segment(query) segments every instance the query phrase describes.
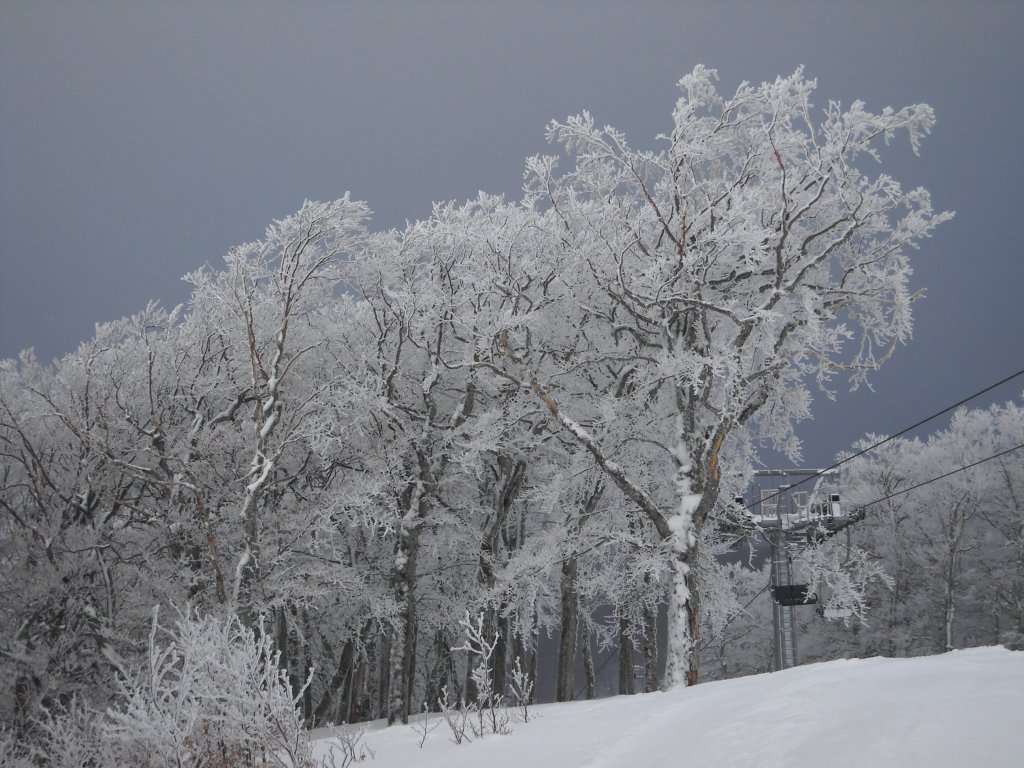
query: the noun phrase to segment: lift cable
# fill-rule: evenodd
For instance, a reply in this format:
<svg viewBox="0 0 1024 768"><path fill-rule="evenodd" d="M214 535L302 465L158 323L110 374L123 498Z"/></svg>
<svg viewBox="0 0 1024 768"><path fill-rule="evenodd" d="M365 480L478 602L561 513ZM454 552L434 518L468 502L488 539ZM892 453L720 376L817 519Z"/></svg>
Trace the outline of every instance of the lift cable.
<svg viewBox="0 0 1024 768"><path fill-rule="evenodd" d="M736 618L745 613L747 608L758 598L772 586L770 581L755 594L736 612L726 620L722 628L723 632L725 628L731 625ZM704 638L698 647L698 651L703 651L710 647L712 639Z"/></svg>
<svg viewBox="0 0 1024 768"><path fill-rule="evenodd" d="M885 438L874 444L822 470L805 478L783 490L778 490L773 494L746 505L743 509L750 509L763 502L774 498L803 484L821 476L840 466L908 433L917 428L963 405L1024 374L1023 368L1001 380L919 421L895 434Z"/></svg>
<svg viewBox="0 0 1024 768"><path fill-rule="evenodd" d="M884 439L835 464L812 475L786 489L787 491L824 474L864 454L921 426L1002 385L1024 374L1024 368L1017 372L906 428L900 432ZM972 463L955 469L933 478L867 503L856 508L853 513L863 511L869 507L943 479L1024 448L1024 442L1015 446ZM755 599L765 592L771 585L765 585L746 603L741 612L751 605ZM595 680L615 654L609 654L595 671ZM749 509L757 504L780 495L785 491L781 490L744 508ZM586 685L573 696L574 701L585 691Z"/></svg>
<svg viewBox="0 0 1024 768"><path fill-rule="evenodd" d="M1024 448L1024 443L1022 443L967 465L954 469L939 476L900 490L883 497L859 506L852 513L860 512L872 506L946 478L958 473L975 467L987 462L1001 457L1018 450Z"/></svg>

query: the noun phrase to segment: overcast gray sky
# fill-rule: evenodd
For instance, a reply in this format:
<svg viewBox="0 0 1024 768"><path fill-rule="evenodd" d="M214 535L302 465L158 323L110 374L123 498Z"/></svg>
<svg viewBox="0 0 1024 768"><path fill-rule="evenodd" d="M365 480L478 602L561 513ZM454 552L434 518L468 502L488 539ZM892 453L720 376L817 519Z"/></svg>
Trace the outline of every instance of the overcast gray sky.
<svg viewBox="0 0 1024 768"><path fill-rule="evenodd" d="M875 392L842 393L835 404L819 398L814 422L802 427L807 465L822 465L866 431L892 432L1024 366L1024 260L1021 245L1022 122L1024 1L789 2L498 2L441 0L357 2L74 2L1 0L0 5L0 359L32 346L43 360L66 354L92 335L93 324L137 311L153 298L171 307L188 297L181 275L207 262L217 264L230 246L260 237L269 221L295 211L305 199L335 199L348 190L372 206L380 229L428 215L432 200L464 200L480 190L517 196L524 157L549 150L543 137L546 122L584 109L627 132L635 146L655 146L654 135L668 129L678 78L699 63L718 68L723 90L789 73L802 64L820 82L816 101L863 99L872 110L924 101L935 107L939 123L917 159L903 149L891 152L887 169L907 186L928 186L937 207L958 212L916 258L915 285L928 291L917 307L915 337L875 379ZM995 397L1007 399L1024 389L1020 379Z"/></svg>

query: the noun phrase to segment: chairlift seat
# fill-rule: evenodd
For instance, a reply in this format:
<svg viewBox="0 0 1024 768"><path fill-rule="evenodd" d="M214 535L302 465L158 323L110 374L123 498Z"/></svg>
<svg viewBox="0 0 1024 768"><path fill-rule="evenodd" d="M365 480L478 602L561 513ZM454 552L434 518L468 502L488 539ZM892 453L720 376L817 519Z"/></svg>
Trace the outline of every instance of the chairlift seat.
<svg viewBox="0 0 1024 768"><path fill-rule="evenodd" d="M775 602L780 605L785 606L791 606L812 605L817 602L817 595L810 591L809 585L805 584L793 584L789 585L780 585L772 587L772 595Z"/></svg>
<svg viewBox="0 0 1024 768"><path fill-rule="evenodd" d="M844 620L849 618L854 614L851 608L822 608L821 613L822 617L827 620Z"/></svg>

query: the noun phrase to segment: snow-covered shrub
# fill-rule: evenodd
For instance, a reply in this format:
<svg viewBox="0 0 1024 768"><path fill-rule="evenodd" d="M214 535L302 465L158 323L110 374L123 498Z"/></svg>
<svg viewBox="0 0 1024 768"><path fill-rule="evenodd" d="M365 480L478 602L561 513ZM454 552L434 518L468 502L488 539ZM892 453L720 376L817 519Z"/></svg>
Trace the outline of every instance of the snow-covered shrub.
<svg viewBox="0 0 1024 768"><path fill-rule="evenodd" d="M476 698L452 700L446 686L442 687L441 694L436 703L452 734L452 739L457 745L490 733L505 735L511 733L511 723L515 721L529 722L529 706L533 690L533 681L529 673L523 670L520 658L516 656L506 691L496 690L493 683L492 657L498 643L498 636L488 637L484 627L484 614L478 614L474 622L468 610L459 622L465 638L463 644L451 650L465 652L469 655L470 673ZM428 725L425 715L422 724L416 728L425 741ZM505 706L508 701L514 709Z"/></svg>
<svg viewBox="0 0 1024 768"><path fill-rule="evenodd" d="M336 729L333 738L326 748L326 755L322 756L316 764L317 768L349 768L354 764L364 762L375 757L375 753L365 741L365 727L344 726Z"/></svg>
<svg viewBox="0 0 1024 768"><path fill-rule="evenodd" d="M27 757L26 750L17 741L11 729L0 723L0 765L4 768L20 768L30 765Z"/></svg>
<svg viewBox="0 0 1024 768"><path fill-rule="evenodd" d="M521 658L517 656L514 661L511 679L509 683L509 690L513 705L518 709L523 722L529 722L529 707L533 693L534 681L527 671L522 668Z"/></svg>
<svg viewBox="0 0 1024 768"><path fill-rule="evenodd" d="M149 641L148 667L140 673L124 673L119 679L122 704L108 711L104 728L106 737L120 747L125 764L157 768L186 765L198 768L226 768L234 765L299 767L311 764L296 703L302 692L292 693L269 634L260 625L255 632L242 625L236 616L224 619L183 615L169 628L161 626L155 611Z"/></svg>
<svg viewBox="0 0 1024 768"><path fill-rule="evenodd" d="M145 668L136 671L122 670L119 674L117 703L105 712L93 709L77 698L65 708L46 711L33 721L31 742L18 745L8 733L0 733L0 765L44 765L48 768L113 768L130 765L136 768L234 768L307 768L313 765L296 705L298 693L293 696L269 634L260 625L255 632L242 625L237 617L217 618L182 614L171 627L162 626L154 609Z"/></svg>
<svg viewBox="0 0 1024 768"><path fill-rule="evenodd" d="M478 738L488 732L499 734L507 734L511 730L508 725L509 715L502 707L502 692L494 690L493 681L492 658L499 641L497 634L492 638L487 638L484 626L484 617L482 613L478 615L475 622L471 621L469 611L466 611L465 617L459 621L466 639L463 645L452 650L468 652L472 668L471 676L476 692L474 711L477 717L477 724L473 729Z"/></svg>
<svg viewBox="0 0 1024 768"><path fill-rule="evenodd" d="M108 740L105 733L105 714L91 709L82 699L75 697L64 707L57 707L44 711L32 721L30 738L10 750L10 763L7 756L0 757L0 766L15 768L44 765L48 768L111 768L125 764L119 745Z"/></svg>
<svg viewBox="0 0 1024 768"><path fill-rule="evenodd" d="M1024 651L1024 632L1013 630L1009 630L1000 634L1000 642L1006 649L1017 651Z"/></svg>

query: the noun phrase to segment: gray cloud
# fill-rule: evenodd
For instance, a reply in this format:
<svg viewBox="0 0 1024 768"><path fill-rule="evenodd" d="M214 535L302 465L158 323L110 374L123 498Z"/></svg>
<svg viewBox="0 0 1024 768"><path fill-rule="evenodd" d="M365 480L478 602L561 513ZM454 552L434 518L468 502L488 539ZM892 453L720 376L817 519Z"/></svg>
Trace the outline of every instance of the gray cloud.
<svg viewBox="0 0 1024 768"><path fill-rule="evenodd" d="M635 145L653 145L654 134L667 129L677 78L700 62L719 68L724 89L790 72L801 64L820 81L818 100L863 98L871 109L925 100L936 108L939 125L918 159L899 146L887 158L887 168L907 184L928 186L938 206L959 212L917 259L917 284L928 288L928 298L918 305L916 338L876 379L877 391L821 402L806 433L809 463L822 462L865 430L891 431L1024 364L1019 293L1024 274L1016 233L1023 62L1015 37L1024 26L1024 6L1011 2L777 3L577 2L181 3L5 2L0 18L0 358L33 345L44 359L62 355L91 335L93 323L131 313L153 297L174 305L188 296L180 275L208 261L215 263L230 246L259 236L270 219L292 212L306 198L330 200L348 191L373 206L377 226L390 227L428 214L433 200L464 199L479 190L517 195L524 157L547 150L542 131L547 120L584 109L626 131Z"/></svg>

